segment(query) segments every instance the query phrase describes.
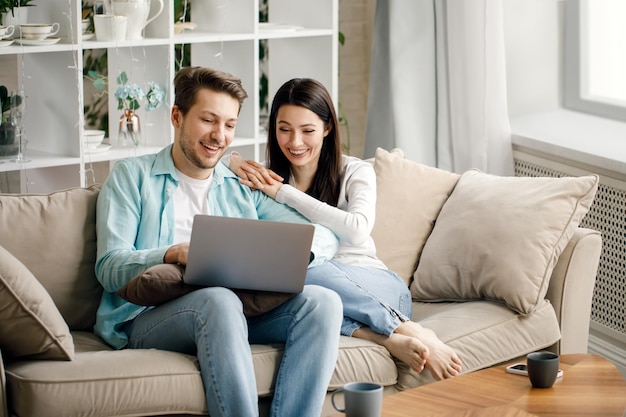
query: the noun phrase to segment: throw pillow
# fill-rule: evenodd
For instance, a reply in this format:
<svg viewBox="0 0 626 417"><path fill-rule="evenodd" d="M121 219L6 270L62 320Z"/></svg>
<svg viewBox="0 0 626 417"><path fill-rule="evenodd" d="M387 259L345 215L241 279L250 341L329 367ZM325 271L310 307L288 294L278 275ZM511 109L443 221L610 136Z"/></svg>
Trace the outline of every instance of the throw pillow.
<svg viewBox="0 0 626 417"><path fill-rule="evenodd" d="M138 305L147 306L156 306L184 295L201 287L185 284L183 280L184 268L183 266L172 264L159 264L147 269L141 274L131 280L116 292L116 294L128 301Z"/></svg>
<svg viewBox="0 0 626 417"><path fill-rule="evenodd" d="M451 196L443 206L431 235L426 243L411 287L412 297L427 301L457 301L477 299L492 299L506 303L510 308L522 314L530 314L545 297L552 272L559 257L592 203L598 186L598 176L552 178L499 177L472 170L463 174Z"/></svg>
<svg viewBox="0 0 626 417"><path fill-rule="evenodd" d="M25 357L36 359L49 359L72 360L74 356L74 348L73 339L66 323L49 295L45 289L22 263L4 248L0 245L0 347L2 354L12 358Z"/></svg>
<svg viewBox="0 0 626 417"><path fill-rule="evenodd" d="M128 301L138 305L149 306L156 306L184 295L201 287L184 283L184 266L169 264L160 264L151 267L134 278L116 292L116 294ZM234 291L242 301L244 314L248 317L256 316L272 310L294 296L296 294L235 289Z"/></svg>
<svg viewBox="0 0 626 417"><path fill-rule="evenodd" d="M88 188L74 188L46 194L0 194L0 244L22 262L45 288L71 329L91 331L95 322L96 314L103 290L95 275L96 249L96 203L99 192L99 186L92 186Z"/></svg>
<svg viewBox="0 0 626 417"><path fill-rule="evenodd" d="M423 246L431 232L440 210L454 188L460 175L405 159L401 151L389 152L380 148L375 153L374 165L377 181L377 194L376 221L371 234L376 244L378 257L391 269L400 275L409 286L421 255Z"/></svg>

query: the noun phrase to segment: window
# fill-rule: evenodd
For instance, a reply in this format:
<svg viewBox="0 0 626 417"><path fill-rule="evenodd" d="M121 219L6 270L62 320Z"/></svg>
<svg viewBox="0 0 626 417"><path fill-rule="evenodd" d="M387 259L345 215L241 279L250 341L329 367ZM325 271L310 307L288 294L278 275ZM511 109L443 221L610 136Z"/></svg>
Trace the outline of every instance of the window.
<svg viewBox="0 0 626 417"><path fill-rule="evenodd" d="M626 24L626 0L570 0L565 3L565 63L564 74L565 78L564 101L565 107L575 110L626 121Z"/></svg>

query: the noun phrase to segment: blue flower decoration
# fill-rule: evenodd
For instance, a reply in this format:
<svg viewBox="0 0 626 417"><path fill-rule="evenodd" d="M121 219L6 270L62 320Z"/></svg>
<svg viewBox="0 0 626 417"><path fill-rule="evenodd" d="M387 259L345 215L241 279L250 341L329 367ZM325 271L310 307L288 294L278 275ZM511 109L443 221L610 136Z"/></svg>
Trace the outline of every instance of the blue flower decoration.
<svg viewBox="0 0 626 417"><path fill-rule="evenodd" d="M122 71L117 79L118 84L120 84L115 93L115 97L118 101L118 109L121 110L125 109L132 110L136 110L140 108L140 103L145 100L146 102L146 111L152 111L159 107L165 100L165 90L157 83L153 81L148 83L148 93L146 94L142 88L136 84L127 84L128 79L126 73Z"/></svg>

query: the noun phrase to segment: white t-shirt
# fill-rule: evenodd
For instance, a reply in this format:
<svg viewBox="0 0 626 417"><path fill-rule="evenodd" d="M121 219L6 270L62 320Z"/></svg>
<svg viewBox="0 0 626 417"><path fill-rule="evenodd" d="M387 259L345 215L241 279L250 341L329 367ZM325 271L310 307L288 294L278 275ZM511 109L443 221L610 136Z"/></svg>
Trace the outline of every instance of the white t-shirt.
<svg viewBox="0 0 626 417"><path fill-rule="evenodd" d="M179 185L173 196L173 200L175 212L175 234L174 243L190 242L193 219L196 214L210 214L210 209L208 199L208 194L212 179L212 174L207 180L198 180L187 176L176 170L179 181Z"/></svg>

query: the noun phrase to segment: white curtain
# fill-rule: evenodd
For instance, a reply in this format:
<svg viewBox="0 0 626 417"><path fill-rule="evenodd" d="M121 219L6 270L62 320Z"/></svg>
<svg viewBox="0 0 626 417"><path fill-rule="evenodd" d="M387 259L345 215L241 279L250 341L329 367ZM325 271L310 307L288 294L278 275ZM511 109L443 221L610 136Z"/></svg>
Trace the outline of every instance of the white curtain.
<svg viewBox="0 0 626 417"><path fill-rule="evenodd" d="M378 146L388 149L398 147L404 150L408 158L429 165L459 173L471 168L498 175L513 175L513 163L507 106L505 68L502 0L377 0L368 106L368 119L364 157L371 157Z"/></svg>

